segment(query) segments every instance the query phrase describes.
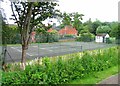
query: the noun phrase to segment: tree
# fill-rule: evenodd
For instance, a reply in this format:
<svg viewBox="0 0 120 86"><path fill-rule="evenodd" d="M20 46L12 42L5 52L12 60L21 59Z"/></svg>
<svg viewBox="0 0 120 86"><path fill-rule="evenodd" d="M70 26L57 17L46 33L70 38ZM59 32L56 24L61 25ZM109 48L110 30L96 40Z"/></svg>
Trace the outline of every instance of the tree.
<svg viewBox="0 0 120 86"><path fill-rule="evenodd" d="M95 35L91 33L87 30L81 30L79 37L76 39L79 41L89 42L94 40Z"/></svg>
<svg viewBox="0 0 120 86"><path fill-rule="evenodd" d="M108 33L108 35L111 31L111 28L108 26L100 26L98 27L96 32L99 33Z"/></svg>
<svg viewBox="0 0 120 86"><path fill-rule="evenodd" d="M62 29L63 28L65 27L63 26L70 25L71 25L71 20L72 20L70 16L70 15L65 12L65 13L62 14L61 12L62 24L60 25Z"/></svg>
<svg viewBox="0 0 120 86"><path fill-rule="evenodd" d="M76 28L78 31L79 34L82 29L82 24L81 20L83 20L82 16L83 18L84 15L83 14L79 14L78 12L74 13L72 13L70 14L72 18L73 16L72 26Z"/></svg>
<svg viewBox="0 0 120 86"><path fill-rule="evenodd" d="M97 34L96 31L99 25L100 26L103 24L98 20L97 20L93 22L91 21L91 17L89 20L83 23L83 25L84 29L88 29L90 33L94 34L95 36Z"/></svg>
<svg viewBox="0 0 120 86"><path fill-rule="evenodd" d="M14 23L17 23L19 31L21 35L21 37L22 43L21 41L22 48L22 52L21 67L24 71L25 67L26 59L26 51L28 48L28 46L30 42L31 37L31 33L35 28L35 26L39 25L37 24L42 24L44 26L42 23L42 21L43 21L48 18L51 18L57 15L57 12L60 12L57 10L55 10L55 6L57 6L57 3L53 2L11 2L11 6L13 14L12 16L15 18L13 18L16 22Z"/></svg>
<svg viewBox="0 0 120 86"><path fill-rule="evenodd" d="M16 25L9 25L4 23L6 22L3 22L3 29L2 30L3 40L4 38L3 43L4 41L7 45L8 44L21 43L16 41L18 41L18 38L20 41L20 38L16 36L19 35L18 30ZM17 37L17 38L16 39L16 37Z"/></svg>
<svg viewBox="0 0 120 86"><path fill-rule="evenodd" d="M96 35L96 31L99 26L101 26L102 23L98 20L97 20L93 22L92 25L92 29L93 29L91 33L94 33L92 34Z"/></svg>
<svg viewBox="0 0 120 86"><path fill-rule="evenodd" d="M89 18L89 20L85 22L84 21L84 25L83 23L85 29L87 29L91 34L93 31L91 18Z"/></svg>
<svg viewBox="0 0 120 86"><path fill-rule="evenodd" d="M118 31L118 22L112 22L111 24L110 22L111 33L110 31L110 36L113 37L117 37Z"/></svg>
<svg viewBox="0 0 120 86"><path fill-rule="evenodd" d="M110 24L111 30L110 35L111 37L115 37L116 39L116 43L119 44L120 44L120 23L118 22L113 22Z"/></svg>
<svg viewBox="0 0 120 86"><path fill-rule="evenodd" d="M60 25L61 27L62 28L67 25L71 25L77 29L79 34L79 32L80 32L82 28L82 24L81 20L84 18L81 18L85 15L81 14L80 14L77 12L73 13L65 13L61 14L62 16L61 15L62 19L62 24Z"/></svg>

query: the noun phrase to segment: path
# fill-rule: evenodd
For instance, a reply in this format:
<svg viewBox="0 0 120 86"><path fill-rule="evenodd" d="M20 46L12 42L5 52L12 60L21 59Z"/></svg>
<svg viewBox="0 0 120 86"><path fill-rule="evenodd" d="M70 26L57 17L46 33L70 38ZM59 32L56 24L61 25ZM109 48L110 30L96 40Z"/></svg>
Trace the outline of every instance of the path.
<svg viewBox="0 0 120 86"><path fill-rule="evenodd" d="M100 84L96 86L103 86L107 84L116 84L115 86L118 85L120 86L120 74L115 74L117 75L113 75L102 81L97 84ZM108 86L109 86L110 85L108 85Z"/></svg>

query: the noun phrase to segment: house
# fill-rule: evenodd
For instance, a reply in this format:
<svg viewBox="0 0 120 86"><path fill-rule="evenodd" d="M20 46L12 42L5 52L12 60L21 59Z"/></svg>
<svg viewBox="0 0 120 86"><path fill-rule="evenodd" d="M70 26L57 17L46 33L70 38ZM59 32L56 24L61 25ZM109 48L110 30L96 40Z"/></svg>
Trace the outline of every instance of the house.
<svg viewBox="0 0 120 86"><path fill-rule="evenodd" d="M105 33L100 33L102 34L97 34L95 38L95 42L102 43L106 43L106 38L109 38L110 37L109 34Z"/></svg>
<svg viewBox="0 0 120 86"><path fill-rule="evenodd" d="M51 28L46 32L52 32L53 30L53 28Z"/></svg>
<svg viewBox="0 0 120 86"><path fill-rule="evenodd" d="M59 35L63 35L61 36L68 35L73 35L77 36L78 31L74 28L71 26L64 26L66 27L58 31Z"/></svg>
<svg viewBox="0 0 120 86"><path fill-rule="evenodd" d="M49 28L51 29L47 30L47 32L54 32L58 33L59 32L55 29L53 28Z"/></svg>

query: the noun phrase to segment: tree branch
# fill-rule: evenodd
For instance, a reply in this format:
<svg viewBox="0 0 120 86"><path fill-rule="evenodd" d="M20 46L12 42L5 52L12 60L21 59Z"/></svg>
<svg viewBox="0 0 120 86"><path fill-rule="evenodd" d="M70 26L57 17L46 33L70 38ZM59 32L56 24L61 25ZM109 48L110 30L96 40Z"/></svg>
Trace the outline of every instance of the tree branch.
<svg viewBox="0 0 120 86"><path fill-rule="evenodd" d="M17 18L15 14L13 9L13 5L11 1L11 7L13 15L15 19L18 26L19 27L20 26Z"/></svg>

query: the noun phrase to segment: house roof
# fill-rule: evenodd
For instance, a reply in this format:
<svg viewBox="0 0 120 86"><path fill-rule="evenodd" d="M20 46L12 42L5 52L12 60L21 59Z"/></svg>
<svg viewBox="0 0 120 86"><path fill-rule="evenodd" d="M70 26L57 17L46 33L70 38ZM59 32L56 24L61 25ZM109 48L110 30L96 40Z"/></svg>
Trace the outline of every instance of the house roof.
<svg viewBox="0 0 120 86"><path fill-rule="evenodd" d="M103 36L103 37L107 35L107 33L101 33L96 35L97 36Z"/></svg>
<svg viewBox="0 0 120 86"><path fill-rule="evenodd" d="M54 30L51 28L46 32L52 32Z"/></svg>
<svg viewBox="0 0 120 86"><path fill-rule="evenodd" d="M61 35L68 34L74 35L78 33L78 31L74 28L72 27L68 27L68 26L64 28L58 31L60 32L57 32Z"/></svg>

